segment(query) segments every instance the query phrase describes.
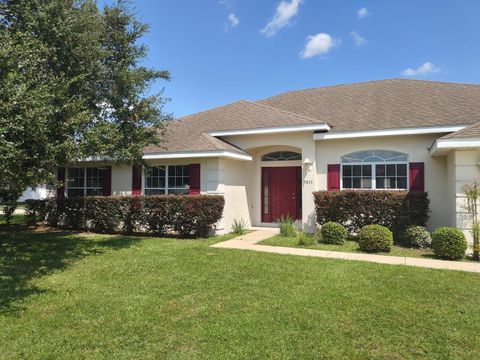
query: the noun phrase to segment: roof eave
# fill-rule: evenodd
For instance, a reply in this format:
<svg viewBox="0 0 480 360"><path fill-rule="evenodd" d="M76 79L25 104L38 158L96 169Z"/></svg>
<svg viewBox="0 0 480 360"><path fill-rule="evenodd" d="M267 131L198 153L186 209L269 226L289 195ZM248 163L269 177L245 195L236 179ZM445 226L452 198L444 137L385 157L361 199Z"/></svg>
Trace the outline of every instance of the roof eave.
<svg viewBox="0 0 480 360"><path fill-rule="evenodd" d="M246 153L245 154L237 153L232 151L224 150L215 150L211 151L195 151L175 152L171 152L151 153L143 155L142 159L147 160L171 159L194 158L226 158L238 160L248 161L252 161L252 156Z"/></svg>
<svg viewBox="0 0 480 360"><path fill-rule="evenodd" d="M410 128L401 128L377 130L365 130L346 132L339 132L317 133L313 135L313 140L325 140L342 139L355 138L374 137L391 136L412 135L416 135L440 133L446 133L458 131L466 127L468 125L448 125L446 126L420 127Z"/></svg>
<svg viewBox="0 0 480 360"><path fill-rule="evenodd" d="M480 150L480 138L464 138L462 139L437 139L434 143L430 150L430 156L439 156L444 155L453 150Z"/></svg>
<svg viewBox="0 0 480 360"><path fill-rule="evenodd" d="M284 126L275 127L259 128L242 129L232 130L225 130L215 131L209 132L209 135L216 137L228 136L243 135L260 135L265 134L288 133L298 132L319 131L330 131L330 126L326 123L322 123L320 124L308 124L304 125Z"/></svg>

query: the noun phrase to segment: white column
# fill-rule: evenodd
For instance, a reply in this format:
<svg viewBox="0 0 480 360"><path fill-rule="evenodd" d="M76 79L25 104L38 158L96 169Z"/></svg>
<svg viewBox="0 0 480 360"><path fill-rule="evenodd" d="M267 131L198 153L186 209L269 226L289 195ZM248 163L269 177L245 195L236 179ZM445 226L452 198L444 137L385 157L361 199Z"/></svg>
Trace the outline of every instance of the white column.
<svg viewBox="0 0 480 360"><path fill-rule="evenodd" d="M311 137L309 141L305 141L302 146L302 227L304 232L310 233L314 233L316 228L316 220L313 193L317 188L316 183L316 150L315 143ZM306 161L311 162L310 167L305 164Z"/></svg>

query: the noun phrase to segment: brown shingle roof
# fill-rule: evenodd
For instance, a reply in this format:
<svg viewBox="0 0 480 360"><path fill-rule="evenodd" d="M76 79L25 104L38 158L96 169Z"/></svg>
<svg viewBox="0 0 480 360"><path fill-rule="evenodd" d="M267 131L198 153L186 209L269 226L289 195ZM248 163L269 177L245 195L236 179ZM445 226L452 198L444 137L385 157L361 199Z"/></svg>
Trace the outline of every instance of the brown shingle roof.
<svg viewBox="0 0 480 360"><path fill-rule="evenodd" d="M456 132L447 135L442 137L441 139L461 139L476 138L480 138L480 122L475 124L474 124Z"/></svg>
<svg viewBox="0 0 480 360"><path fill-rule="evenodd" d="M332 131L350 131L435 126L444 125L467 125L480 121L480 85L465 84L399 79L393 79L343 85L332 86L296 91L292 91L259 101L259 103L317 119L329 123L332 127Z"/></svg>
<svg viewBox="0 0 480 360"><path fill-rule="evenodd" d="M328 123L332 128L331 132L453 125L467 125L480 122L480 85L397 79L393 79L292 91L255 102L241 101L184 117L171 123L168 129L164 147L147 147L144 153L227 150L244 154L242 150L220 139L212 137L208 133L217 131Z"/></svg>
<svg viewBox="0 0 480 360"><path fill-rule="evenodd" d="M172 152L193 151L226 150L240 152L246 154L243 151L230 144L209 135L206 133L222 130L236 130L258 128L264 128L293 125L320 124L323 122L301 115L293 114L287 111L270 107L270 106L242 100L238 102L216 108L188 116L182 118L172 122L168 127L166 137L166 141L162 147L146 147L144 153Z"/></svg>

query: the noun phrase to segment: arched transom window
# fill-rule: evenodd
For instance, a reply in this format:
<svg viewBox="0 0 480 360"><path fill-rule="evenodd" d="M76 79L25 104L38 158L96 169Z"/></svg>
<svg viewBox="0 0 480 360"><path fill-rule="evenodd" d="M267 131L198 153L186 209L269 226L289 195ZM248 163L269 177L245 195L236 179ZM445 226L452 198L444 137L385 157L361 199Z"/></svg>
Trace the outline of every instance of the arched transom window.
<svg viewBox="0 0 480 360"><path fill-rule="evenodd" d="M266 154L261 157L261 161L286 161L301 160L301 154L295 152L287 151L276 151L278 152L273 152Z"/></svg>
<svg viewBox="0 0 480 360"><path fill-rule="evenodd" d="M403 153L386 150L368 150L366 151L361 151L348 154L341 157L342 167L342 189L408 189L407 170L408 155Z"/></svg>

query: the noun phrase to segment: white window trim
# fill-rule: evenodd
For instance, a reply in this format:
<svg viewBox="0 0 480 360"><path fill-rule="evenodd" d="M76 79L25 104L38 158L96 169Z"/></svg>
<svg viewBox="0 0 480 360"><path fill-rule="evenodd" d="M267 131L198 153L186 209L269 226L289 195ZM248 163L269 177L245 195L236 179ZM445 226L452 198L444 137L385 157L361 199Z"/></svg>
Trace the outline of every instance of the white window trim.
<svg viewBox="0 0 480 360"><path fill-rule="evenodd" d="M84 181L83 188L83 197L89 196L91 195L87 195L87 189L94 189L99 190L103 193L103 186L97 187L88 187L87 184L87 168L96 168L101 169L101 167L97 167L93 166L94 167L67 167L65 170L65 190L64 194L67 198L68 196L68 190L71 189L82 189L82 187L75 187L69 186L69 180L68 171L69 169L78 168L83 169L83 177Z"/></svg>
<svg viewBox="0 0 480 360"><path fill-rule="evenodd" d="M151 167L165 167L165 187L163 188L147 188L146 185L146 174L143 170L142 173L142 194L146 196L146 190L164 190L164 195L169 195L170 190L187 190L187 195L190 191L190 188L175 188L177 187L171 188L168 185L169 168L175 166L190 166L187 164L181 164L177 165L173 164L171 165L154 165Z"/></svg>
<svg viewBox="0 0 480 360"><path fill-rule="evenodd" d="M401 162L389 161L379 162L340 162L340 190L348 190L359 191L363 190L382 191L408 191L410 187L409 180L409 165L408 167L409 162L399 161ZM396 164L394 165L401 164L406 164L406 179L407 183L405 189L376 188L376 165L380 164L389 165ZM370 165L372 168L372 188L343 188L343 165Z"/></svg>

